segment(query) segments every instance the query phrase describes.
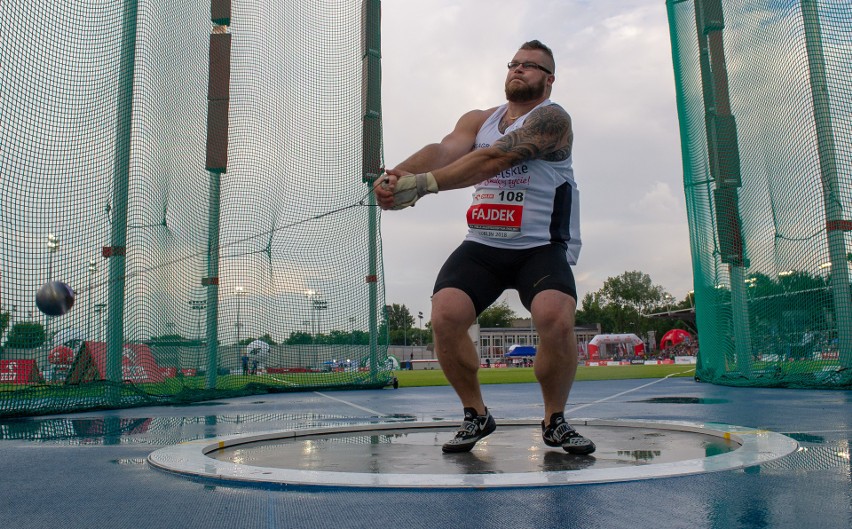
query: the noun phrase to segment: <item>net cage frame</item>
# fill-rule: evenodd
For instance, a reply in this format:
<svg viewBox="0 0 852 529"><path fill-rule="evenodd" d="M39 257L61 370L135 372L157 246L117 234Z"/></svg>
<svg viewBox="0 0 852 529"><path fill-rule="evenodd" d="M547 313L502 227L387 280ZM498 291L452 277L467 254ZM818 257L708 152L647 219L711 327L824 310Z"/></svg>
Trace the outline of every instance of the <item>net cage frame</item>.
<svg viewBox="0 0 852 529"><path fill-rule="evenodd" d="M370 189L382 166L380 1L376 0L335 0L330 2L141 0L40 3L14 0L0 2L0 313L5 323L0 340L0 417L205 400L224 396L324 388L382 388L394 381L388 350L379 215ZM34 292L49 279L66 282L76 291L76 302L69 314L49 318L35 309ZM259 339L270 346L259 355L250 345Z"/></svg>
<svg viewBox="0 0 852 529"><path fill-rule="evenodd" d="M667 7L670 27L694 283L695 312L700 344L696 379L726 385L849 389L852 385L852 302L849 275L852 186L852 84L849 73L852 68L852 5L834 0L668 0Z"/></svg>

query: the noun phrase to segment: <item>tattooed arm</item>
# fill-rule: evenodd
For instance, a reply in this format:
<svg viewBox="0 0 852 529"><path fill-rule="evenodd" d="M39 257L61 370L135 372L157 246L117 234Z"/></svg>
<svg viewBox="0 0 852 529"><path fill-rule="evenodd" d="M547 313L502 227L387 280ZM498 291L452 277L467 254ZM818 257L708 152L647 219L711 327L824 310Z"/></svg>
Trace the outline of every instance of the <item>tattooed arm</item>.
<svg viewBox="0 0 852 529"><path fill-rule="evenodd" d="M488 148L475 150L465 155L449 165L432 171L440 190L458 189L474 185L514 166L529 160L538 159L549 161L558 161L566 159L571 153L573 138L570 116L560 106L553 104L536 110L525 119L524 126L503 137Z"/></svg>

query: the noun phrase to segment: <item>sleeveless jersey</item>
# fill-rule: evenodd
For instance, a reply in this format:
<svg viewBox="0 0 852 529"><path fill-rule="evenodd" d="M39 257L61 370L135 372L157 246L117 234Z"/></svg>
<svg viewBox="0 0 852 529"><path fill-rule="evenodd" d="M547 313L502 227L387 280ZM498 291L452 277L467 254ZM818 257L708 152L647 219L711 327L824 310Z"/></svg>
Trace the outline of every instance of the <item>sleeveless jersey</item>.
<svg viewBox="0 0 852 529"><path fill-rule="evenodd" d="M476 185L472 203L467 213L469 231L465 239L494 247L512 249L527 249L553 242L565 245L569 264L576 264L581 247L579 220L579 193L573 176L572 156L562 161L530 160L519 164ZM503 136L498 127L509 105L503 104L484 123L478 132L474 149L488 148ZM506 134L522 126L529 113L522 116L506 129ZM545 100L531 111L543 106L554 104L549 100Z"/></svg>

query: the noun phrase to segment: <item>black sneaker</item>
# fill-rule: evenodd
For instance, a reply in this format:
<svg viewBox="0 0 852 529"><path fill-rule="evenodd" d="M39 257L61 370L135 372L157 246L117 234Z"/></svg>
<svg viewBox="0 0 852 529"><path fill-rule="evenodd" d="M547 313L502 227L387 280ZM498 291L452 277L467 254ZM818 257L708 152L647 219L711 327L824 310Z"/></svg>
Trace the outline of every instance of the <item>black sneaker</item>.
<svg viewBox="0 0 852 529"><path fill-rule="evenodd" d="M464 408L464 419L460 428L453 439L444 444L442 447L443 452L448 453L467 452L471 450L479 440L490 434L496 430L496 422L486 408L486 415L478 415L475 409L471 408Z"/></svg>
<svg viewBox="0 0 852 529"><path fill-rule="evenodd" d="M547 446L556 447L561 446L566 452L577 455L584 455L593 453L597 448L592 441L584 437L571 427L565 420L562 414L552 414L550 422L550 426L546 426L543 420L541 424L543 441Z"/></svg>

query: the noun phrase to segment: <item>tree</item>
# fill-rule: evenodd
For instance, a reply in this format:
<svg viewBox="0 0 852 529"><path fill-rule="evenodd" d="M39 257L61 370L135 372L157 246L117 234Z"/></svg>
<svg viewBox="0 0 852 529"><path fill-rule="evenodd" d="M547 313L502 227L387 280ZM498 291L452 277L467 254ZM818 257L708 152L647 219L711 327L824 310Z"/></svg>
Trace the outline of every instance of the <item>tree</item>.
<svg viewBox="0 0 852 529"><path fill-rule="evenodd" d="M639 271L628 271L616 277L610 277L605 281L600 293L607 304L616 304L631 308L638 313L648 313L661 308L667 297L671 298L662 286L654 285L649 275Z"/></svg>
<svg viewBox="0 0 852 529"><path fill-rule="evenodd" d="M277 345L273 338L267 333L257 339L263 341L272 346Z"/></svg>
<svg viewBox="0 0 852 529"><path fill-rule="evenodd" d="M0 338L1 340L9 326L11 319L11 314L8 312L0 312Z"/></svg>
<svg viewBox="0 0 852 529"><path fill-rule="evenodd" d="M36 348L41 346L45 343L47 338L45 328L41 323L35 322L20 322L11 327L7 341L7 346L11 348Z"/></svg>
<svg viewBox="0 0 852 529"><path fill-rule="evenodd" d="M629 271L615 277L608 278L601 289L593 293L586 294L583 298L581 308L577 310L576 320L578 324L587 324L600 323L603 333L633 333L645 339L649 330L654 330L659 337L677 324L672 320L663 320L648 318L647 314L660 311L667 306L671 306L671 297L660 285L654 285L649 275L638 271Z"/></svg>
<svg viewBox="0 0 852 529"><path fill-rule="evenodd" d="M588 325L600 323L603 328L608 328L604 326L604 321L606 317L605 313L605 309L602 304L600 291L593 293L586 293L583 298L576 312L575 321L577 325Z"/></svg>
<svg viewBox="0 0 852 529"><path fill-rule="evenodd" d="M305 332L299 331L297 332L291 332L288 338L284 342L285 344L290 345L302 345L311 344L313 340L312 336Z"/></svg>
<svg viewBox="0 0 852 529"><path fill-rule="evenodd" d="M415 321L408 308L405 305L394 304L385 306L385 317L390 331L410 329L413 326Z"/></svg>
<svg viewBox="0 0 852 529"><path fill-rule="evenodd" d="M504 300L484 310L479 316L478 321L481 328L511 327L511 321L517 317L513 310L509 307L508 302Z"/></svg>

